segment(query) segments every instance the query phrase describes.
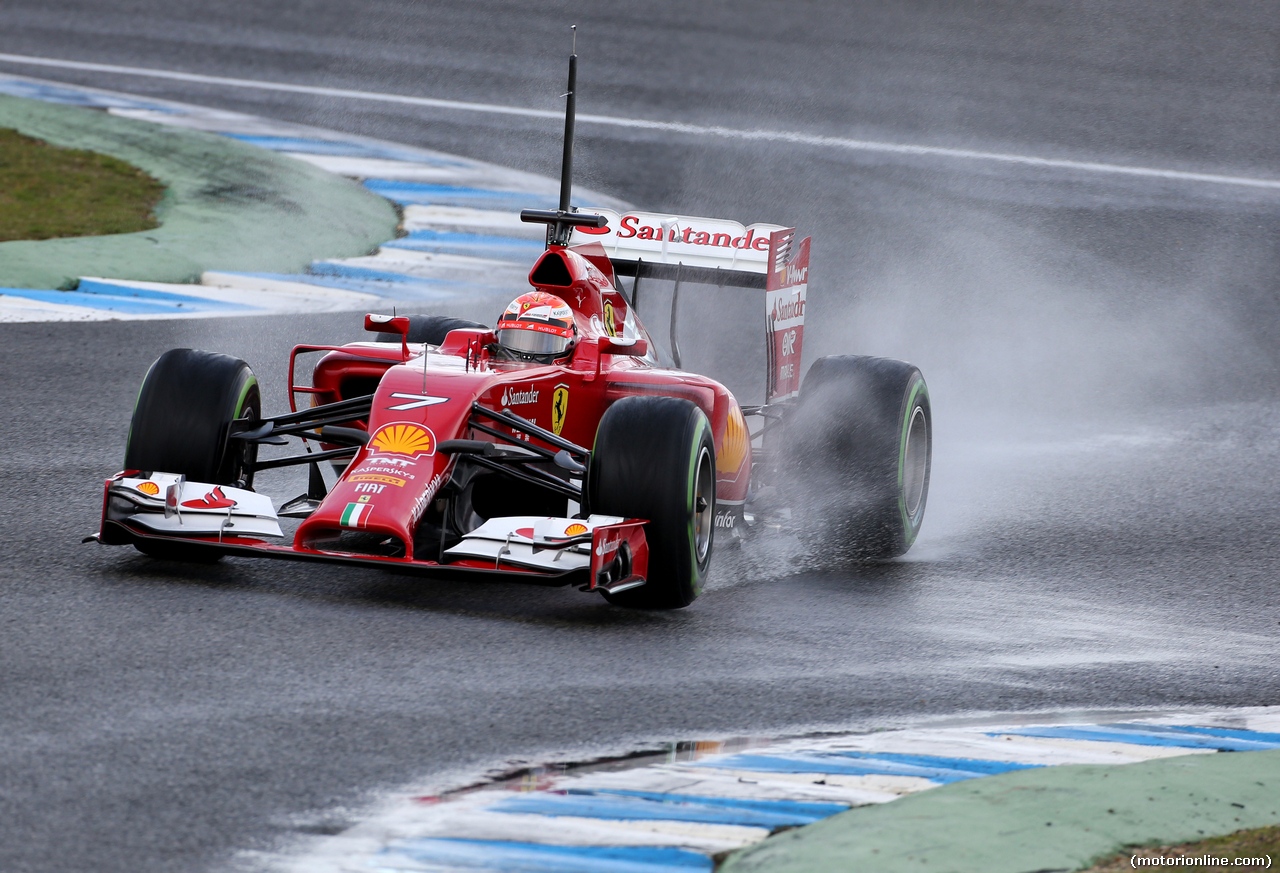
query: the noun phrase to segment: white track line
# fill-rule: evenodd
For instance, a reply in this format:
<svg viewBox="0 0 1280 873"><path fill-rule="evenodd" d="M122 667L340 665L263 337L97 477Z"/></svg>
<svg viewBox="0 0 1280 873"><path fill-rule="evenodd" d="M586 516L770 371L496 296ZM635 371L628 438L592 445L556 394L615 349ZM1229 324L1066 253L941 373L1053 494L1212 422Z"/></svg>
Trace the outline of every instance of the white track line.
<svg viewBox="0 0 1280 873"><path fill-rule="evenodd" d="M1280 190L1280 180L1098 162L1039 157L1027 155L876 141L786 131L733 128L579 113L577 120L583 123L750 141L780 142L873 153L979 161L1160 180ZM561 111L375 92L216 76L164 70L0 53L0 62L181 81L186 82L437 108L442 109L548 119L562 119Z"/></svg>

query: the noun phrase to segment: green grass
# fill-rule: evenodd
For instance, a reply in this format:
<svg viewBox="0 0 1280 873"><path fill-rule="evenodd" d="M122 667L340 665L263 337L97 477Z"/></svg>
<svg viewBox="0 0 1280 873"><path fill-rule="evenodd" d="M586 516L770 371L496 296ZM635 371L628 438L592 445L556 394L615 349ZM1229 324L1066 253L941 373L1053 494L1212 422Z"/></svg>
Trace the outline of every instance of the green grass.
<svg viewBox="0 0 1280 873"><path fill-rule="evenodd" d="M1269 866L1242 866L1231 863L1234 859L1255 859L1269 855L1273 864L1280 861L1280 825L1262 828L1242 830L1230 835L1174 846L1133 848L1126 854L1117 855L1089 868L1085 873L1118 873L1135 869L1169 869L1169 866L1153 867L1133 867L1130 857L1135 854L1140 858L1155 857L1174 858L1180 856L1198 858L1209 856L1218 859L1227 859L1227 864L1182 866L1178 868L1214 873L1229 871L1269 869Z"/></svg>
<svg viewBox="0 0 1280 873"><path fill-rule="evenodd" d="M162 184L138 168L117 159L90 151L59 148L9 129L0 129L0 242L130 233L157 227L154 210L165 190Z"/></svg>

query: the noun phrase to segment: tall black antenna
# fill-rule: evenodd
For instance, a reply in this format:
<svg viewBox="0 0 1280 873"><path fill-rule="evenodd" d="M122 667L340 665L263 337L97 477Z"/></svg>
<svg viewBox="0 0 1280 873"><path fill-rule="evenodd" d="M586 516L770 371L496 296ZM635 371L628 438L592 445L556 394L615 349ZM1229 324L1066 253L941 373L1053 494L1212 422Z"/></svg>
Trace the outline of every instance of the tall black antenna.
<svg viewBox="0 0 1280 873"><path fill-rule="evenodd" d="M564 131L559 208L560 212L569 212L571 208L572 166L576 108L576 70L577 66L576 45L576 25L571 25L573 37L571 53L569 59L568 88L566 95L566 110Z"/></svg>
<svg viewBox="0 0 1280 873"><path fill-rule="evenodd" d="M573 40L569 63L568 88L566 94L566 104L559 205L556 211L531 209L521 210L521 221L548 224L547 245L568 246L571 239L573 226L604 227L607 221L603 215L576 213L571 204L572 186L572 165L576 107L576 75L577 67L576 44L576 25L571 25Z"/></svg>

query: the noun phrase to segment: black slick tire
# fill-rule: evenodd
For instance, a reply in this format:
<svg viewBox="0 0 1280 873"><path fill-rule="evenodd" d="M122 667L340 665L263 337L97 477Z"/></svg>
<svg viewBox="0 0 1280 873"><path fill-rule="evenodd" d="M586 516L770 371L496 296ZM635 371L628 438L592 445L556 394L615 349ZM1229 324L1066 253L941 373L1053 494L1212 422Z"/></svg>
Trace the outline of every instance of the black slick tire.
<svg viewBox="0 0 1280 873"><path fill-rule="evenodd" d="M605 411L598 428L587 478L588 505L593 513L648 519L645 530L649 551L649 567L646 585L605 597L619 606L655 609L683 608L693 602L702 590L712 554L715 510L715 454L712 430L705 414L695 404L680 398L645 396L624 398Z"/></svg>
<svg viewBox="0 0 1280 873"><path fill-rule="evenodd" d="M905 553L913 545L922 524L927 499L932 455L932 415L927 387L918 367L894 359L860 356L832 356L816 360L805 377L798 405L788 420L786 477L791 490L797 530L819 565L834 567L858 561L891 559Z"/></svg>
<svg viewBox="0 0 1280 873"><path fill-rule="evenodd" d="M457 329L488 329L488 326L468 320L449 316L427 315L409 315L410 327L407 337L408 343L426 343L432 345L441 345L450 331ZM379 332L376 337L377 342L400 342L400 335L395 333Z"/></svg>
<svg viewBox="0 0 1280 873"><path fill-rule="evenodd" d="M162 355L149 369L135 404L124 460L124 469L182 474L193 481L222 485L250 485L257 446L227 439L231 421L244 418L255 419L261 416L261 394L257 380L246 362L231 356L187 349L173 349ZM157 557L193 560L216 560L218 553L198 548L185 548L181 542L138 544L139 550Z"/></svg>

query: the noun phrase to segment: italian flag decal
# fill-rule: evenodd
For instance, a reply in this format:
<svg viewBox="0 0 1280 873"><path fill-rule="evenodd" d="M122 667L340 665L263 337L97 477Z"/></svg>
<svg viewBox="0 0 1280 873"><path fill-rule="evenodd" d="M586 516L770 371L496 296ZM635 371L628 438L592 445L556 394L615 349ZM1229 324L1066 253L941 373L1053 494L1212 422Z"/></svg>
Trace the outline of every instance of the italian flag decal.
<svg viewBox="0 0 1280 873"><path fill-rule="evenodd" d="M363 528L367 522L372 507L371 503L348 503L340 518L340 526L348 528Z"/></svg>

